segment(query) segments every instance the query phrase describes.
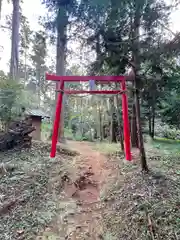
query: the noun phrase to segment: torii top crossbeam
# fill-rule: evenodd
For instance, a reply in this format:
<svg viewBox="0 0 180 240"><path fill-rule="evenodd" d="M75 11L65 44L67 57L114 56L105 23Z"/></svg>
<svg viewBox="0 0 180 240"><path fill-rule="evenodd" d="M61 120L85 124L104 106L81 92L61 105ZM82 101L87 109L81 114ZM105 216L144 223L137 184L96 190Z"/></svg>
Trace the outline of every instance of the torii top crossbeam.
<svg viewBox="0 0 180 240"><path fill-rule="evenodd" d="M126 76L59 76L51 74L46 74L46 80L57 81L74 82L80 81L83 82L87 82L92 79L99 82L106 82L107 80L107 84L109 82L120 82L126 79Z"/></svg>

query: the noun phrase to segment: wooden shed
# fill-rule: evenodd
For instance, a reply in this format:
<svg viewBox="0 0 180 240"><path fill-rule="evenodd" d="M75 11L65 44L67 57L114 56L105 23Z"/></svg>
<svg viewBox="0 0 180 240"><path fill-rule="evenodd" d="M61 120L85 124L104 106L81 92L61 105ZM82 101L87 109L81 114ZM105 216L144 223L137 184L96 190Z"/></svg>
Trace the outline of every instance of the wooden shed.
<svg viewBox="0 0 180 240"><path fill-rule="evenodd" d="M41 140L41 130L42 120L45 116L46 117L48 118L47 114L45 114L42 110L36 109L32 109L34 110L26 110L25 112L26 116L27 116L32 120L32 124L36 129L37 130L33 131L31 135L33 140Z"/></svg>

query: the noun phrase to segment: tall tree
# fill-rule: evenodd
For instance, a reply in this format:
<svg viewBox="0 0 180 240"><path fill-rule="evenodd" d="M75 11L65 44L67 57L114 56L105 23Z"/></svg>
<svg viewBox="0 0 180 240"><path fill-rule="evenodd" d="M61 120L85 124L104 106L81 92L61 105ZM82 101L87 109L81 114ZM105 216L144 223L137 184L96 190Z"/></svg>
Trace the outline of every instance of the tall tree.
<svg viewBox="0 0 180 240"><path fill-rule="evenodd" d="M46 36L45 32L39 31L40 32L35 32L33 39L33 52L31 56L32 61L35 68L35 69L36 89L38 94L38 105L40 108L41 102L41 91L44 80L44 73L46 68L45 63L45 59L47 55Z"/></svg>
<svg viewBox="0 0 180 240"><path fill-rule="evenodd" d="M2 9L2 4L3 0L0 0L0 19L1 21Z"/></svg>
<svg viewBox="0 0 180 240"><path fill-rule="evenodd" d="M45 0L44 2L54 18L54 21L50 20L47 25L51 30L55 30L57 34L56 47L56 74L58 75L62 75L62 76L66 74L66 63L67 43L67 39L68 41L67 34L67 29L70 24L73 13L75 11L77 2L73 0L66 1L62 1L56 0L55 1L49 0ZM63 107L62 111L61 120L61 124L59 136L59 140L64 142L65 141L64 134L64 107ZM63 99L64 103L63 106L67 105L65 104L66 100L66 96L64 95ZM58 88L58 83L56 87Z"/></svg>
<svg viewBox="0 0 180 240"><path fill-rule="evenodd" d="M10 69L10 77L14 80L18 80L18 73L19 55L19 36L20 18L20 4L19 0L12 0L13 6L12 23L12 31L11 48L11 52Z"/></svg>
<svg viewBox="0 0 180 240"><path fill-rule="evenodd" d="M59 75L65 75L66 69L65 63L66 59L67 38L67 33L68 17L67 13L66 6L67 5L63 6L60 4L58 4L58 8L57 25L57 33L56 52L56 74ZM64 107L62 109L61 121L61 125L59 135L59 140L63 142L65 142L64 131ZM64 94L63 98L63 102L65 103L62 105L65 106L66 97ZM57 89L58 87L58 83L56 87Z"/></svg>
<svg viewBox="0 0 180 240"><path fill-rule="evenodd" d="M24 81L24 85L27 82L28 78L28 66L29 52L30 46L32 42L32 37L33 33L30 27L30 24L27 18L21 13L20 16L20 46L19 53L20 51L19 64L19 68L21 65L21 68L19 69L19 73L21 78L23 77ZM24 70L22 71L20 71L20 70Z"/></svg>
<svg viewBox="0 0 180 240"><path fill-rule="evenodd" d="M133 44L132 57L134 65L133 68L135 77L134 82L135 92L134 96L135 100L136 116L136 120L138 137L139 142L140 154L142 170L144 171L148 171L148 166L147 166L145 150L144 146L142 128L141 121L140 102L140 88L141 90L139 74L140 70L140 63L141 65L140 58L140 40L139 38L140 34L141 18L141 14L142 8L145 6L140 1L136 1L135 4L135 9L133 23L133 28L132 32Z"/></svg>

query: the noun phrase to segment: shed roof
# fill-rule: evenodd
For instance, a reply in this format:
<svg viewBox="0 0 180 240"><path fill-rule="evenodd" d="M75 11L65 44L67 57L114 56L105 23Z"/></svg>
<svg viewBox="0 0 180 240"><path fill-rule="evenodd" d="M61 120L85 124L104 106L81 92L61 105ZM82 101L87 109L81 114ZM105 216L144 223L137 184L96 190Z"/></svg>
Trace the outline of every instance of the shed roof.
<svg viewBox="0 0 180 240"><path fill-rule="evenodd" d="M49 117L49 115L42 110L40 109L28 109L25 111L27 115L35 116L44 117Z"/></svg>

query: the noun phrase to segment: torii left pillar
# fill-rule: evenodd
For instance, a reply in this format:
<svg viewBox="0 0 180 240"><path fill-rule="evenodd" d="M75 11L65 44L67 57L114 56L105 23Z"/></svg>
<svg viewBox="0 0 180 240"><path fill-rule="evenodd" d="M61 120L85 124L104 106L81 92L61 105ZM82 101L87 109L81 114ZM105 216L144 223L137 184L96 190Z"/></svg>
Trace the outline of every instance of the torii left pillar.
<svg viewBox="0 0 180 240"><path fill-rule="evenodd" d="M56 147L58 139L59 127L60 127L62 107L63 99L64 86L64 82L62 79L60 82L60 87L59 85L58 92L59 92L57 98L56 108L55 115L53 131L52 137L52 141L50 157L53 158L55 157L56 153Z"/></svg>

